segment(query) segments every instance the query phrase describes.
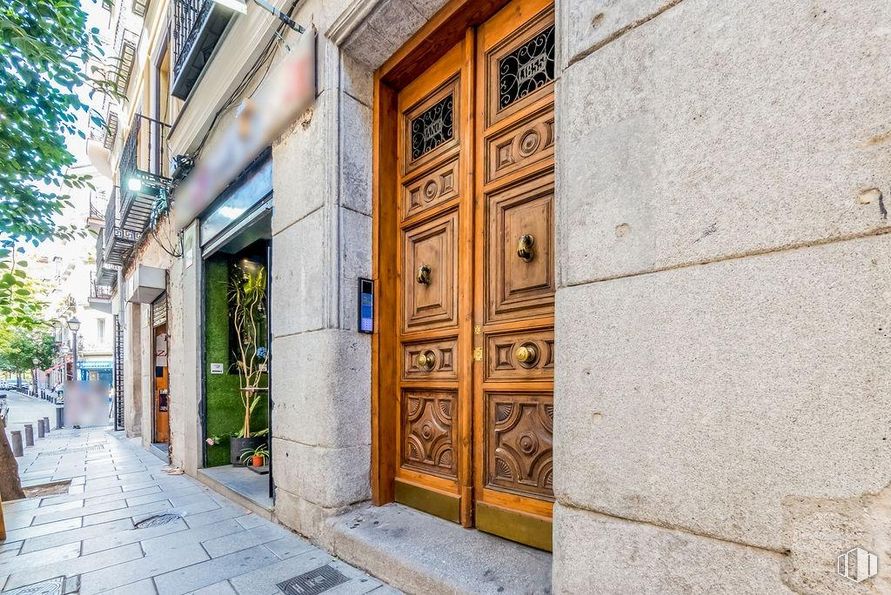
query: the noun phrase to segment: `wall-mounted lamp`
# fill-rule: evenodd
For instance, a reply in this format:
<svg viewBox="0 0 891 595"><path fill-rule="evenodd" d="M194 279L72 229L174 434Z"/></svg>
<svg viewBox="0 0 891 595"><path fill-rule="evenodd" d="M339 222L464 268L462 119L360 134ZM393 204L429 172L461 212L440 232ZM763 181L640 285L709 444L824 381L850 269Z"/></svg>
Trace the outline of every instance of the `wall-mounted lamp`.
<svg viewBox="0 0 891 595"><path fill-rule="evenodd" d="M301 34L305 32L305 29L294 21L285 13L273 6L265 0L254 0L254 2L275 16L293 30ZM246 2L239 0L212 0L216 3L241 14L247 14L247 9Z"/></svg>

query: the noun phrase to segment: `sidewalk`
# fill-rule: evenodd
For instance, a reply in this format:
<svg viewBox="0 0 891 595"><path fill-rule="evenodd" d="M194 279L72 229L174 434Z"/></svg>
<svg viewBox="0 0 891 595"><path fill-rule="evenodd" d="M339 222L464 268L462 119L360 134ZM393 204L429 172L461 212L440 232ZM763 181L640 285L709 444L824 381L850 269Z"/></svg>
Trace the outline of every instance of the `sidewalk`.
<svg viewBox="0 0 891 595"><path fill-rule="evenodd" d="M184 593L257 595L323 593L340 595L373 592L380 595L398 592L335 558L285 528L258 517L186 475L167 475L161 461L118 433L103 429L54 431L19 458L19 469L25 486L71 479L65 493L3 503L8 539L0 544L0 585L3 593L28 594L110 593L175 595Z"/></svg>

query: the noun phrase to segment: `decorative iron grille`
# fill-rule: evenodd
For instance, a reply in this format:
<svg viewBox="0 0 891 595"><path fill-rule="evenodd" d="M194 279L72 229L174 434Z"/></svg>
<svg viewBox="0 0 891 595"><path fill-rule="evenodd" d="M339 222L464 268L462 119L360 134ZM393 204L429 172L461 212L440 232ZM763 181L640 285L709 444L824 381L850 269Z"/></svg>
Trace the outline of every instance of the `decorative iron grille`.
<svg viewBox="0 0 891 595"><path fill-rule="evenodd" d="M185 63L186 58L195 42L202 24L207 17L213 4L213 0L173 0L173 9L172 45L174 62L174 77L178 77Z"/></svg>
<svg viewBox="0 0 891 595"><path fill-rule="evenodd" d="M123 354L123 329L121 324L119 315L113 315L114 329L114 345L113 354L114 366L113 373L114 395L114 418L115 430L119 431L124 429L124 399L123 376L124 369Z"/></svg>
<svg viewBox="0 0 891 595"><path fill-rule="evenodd" d="M137 233L141 232L146 228L154 199L131 189L129 183L132 178L138 178L145 183L165 179L167 156L165 141L170 126L157 120L137 113L124 144L119 165L121 200L121 226Z"/></svg>

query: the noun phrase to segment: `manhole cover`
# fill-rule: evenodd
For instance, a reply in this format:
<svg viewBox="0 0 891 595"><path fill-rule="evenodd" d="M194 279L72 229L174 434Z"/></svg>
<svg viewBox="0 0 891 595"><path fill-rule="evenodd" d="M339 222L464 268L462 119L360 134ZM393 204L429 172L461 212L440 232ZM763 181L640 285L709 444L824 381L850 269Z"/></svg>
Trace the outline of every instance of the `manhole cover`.
<svg viewBox="0 0 891 595"><path fill-rule="evenodd" d="M64 588L64 577L57 577L52 579L8 591L4 591L4 595L62 595Z"/></svg>
<svg viewBox="0 0 891 595"><path fill-rule="evenodd" d="M159 526L168 524L177 520L181 519L181 515L174 513L162 513L164 514L154 515L136 523L135 528L139 529Z"/></svg>
<svg viewBox="0 0 891 595"><path fill-rule="evenodd" d="M325 565L321 567L302 574L277 584L278 588L287 595L317 595L349 580L347 577L334 568L329 565Z"/></svg>

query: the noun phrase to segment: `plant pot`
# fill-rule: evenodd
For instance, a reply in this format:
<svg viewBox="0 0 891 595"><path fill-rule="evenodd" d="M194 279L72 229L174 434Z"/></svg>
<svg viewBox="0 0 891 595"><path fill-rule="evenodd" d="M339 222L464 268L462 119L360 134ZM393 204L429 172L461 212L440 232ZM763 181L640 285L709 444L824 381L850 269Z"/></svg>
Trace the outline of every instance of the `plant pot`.
<svg viewBox="0 0 891 595"><path fill-rule="evenodd" d="M241 438L233 437L230 441L230 461L235 466L243 466L241 462L241 457L245 450L247 449L252 451L266 442L264 437Z"/></svg>
<svg viewBox="0 0 891 595"><path fill-rule="evenodd" d="M253 455L251 461L251 466L256 467L262 467L264 462L264 460L263 456L257 455Z"/></svg>

